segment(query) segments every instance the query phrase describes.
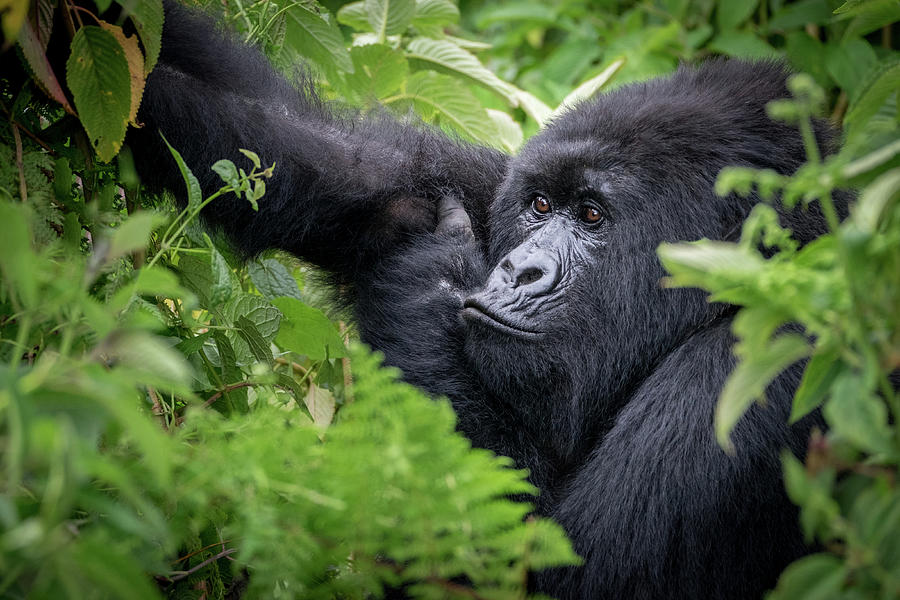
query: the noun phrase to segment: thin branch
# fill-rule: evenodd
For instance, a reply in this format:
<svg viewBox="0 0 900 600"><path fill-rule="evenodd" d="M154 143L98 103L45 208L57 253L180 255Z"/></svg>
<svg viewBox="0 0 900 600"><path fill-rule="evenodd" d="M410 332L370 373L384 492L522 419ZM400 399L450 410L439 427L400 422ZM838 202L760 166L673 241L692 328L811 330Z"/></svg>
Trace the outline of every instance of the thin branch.
<svg viewBox="0 0 900 600"><path fill-rule="evenodd" d="M217 392L205 401L202 406L204 408L208 408L225 393L242 388L250 387L261 384L254 382L247 382L245 381L227 385L221 390Z"/></svg>
<svg viewBox="0 0 900 600"><path fill-rule="evenodd" d="M18 127L14 121L10 120L10 125L15 141L16 165L19 177L19 190L20 198L23 203L27 203L27 189L24 171L23 151L22 142Z"/></svg>
<svg viewBox="0 0 900 600"><path fill-rule="evenodd" d="M174 572L168 579L172 582L176 582L185 578L198 571L211 563L228 556L237 552L237 548L232 548L219 553L200 563L194 567L186 571L182 571Z"/></svg>

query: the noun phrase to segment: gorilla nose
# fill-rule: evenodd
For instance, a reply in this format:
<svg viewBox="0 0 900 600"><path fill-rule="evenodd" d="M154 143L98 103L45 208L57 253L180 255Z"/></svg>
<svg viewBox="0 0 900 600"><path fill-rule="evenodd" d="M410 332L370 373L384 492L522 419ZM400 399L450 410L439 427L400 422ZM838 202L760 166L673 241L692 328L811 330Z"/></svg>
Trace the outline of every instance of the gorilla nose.
<svg viewBox="0 0 900 600"><path fill-rule="evenodd" d="M511 253L500 265L505 274L504 278L509 286L532 295L540 295L545 294L553 290L559 281L561 273L559 261L549 252L539 249L532 249L526 250L519 248Z"/></svg>

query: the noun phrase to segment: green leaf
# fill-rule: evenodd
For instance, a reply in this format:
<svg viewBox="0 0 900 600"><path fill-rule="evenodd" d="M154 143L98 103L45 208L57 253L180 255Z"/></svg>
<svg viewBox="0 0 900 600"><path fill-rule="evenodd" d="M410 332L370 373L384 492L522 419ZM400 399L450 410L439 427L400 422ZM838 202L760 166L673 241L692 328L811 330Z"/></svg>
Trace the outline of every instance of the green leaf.
<svg viewBox="0 0 900 600"><path fill-rule="evenodd" d="M164 221L164 217L156 212L148 211L142 211L128 217L116 228L111 231L110 246L105 258L107 263L119 257L136 250L147 248L151 232Z"/></svg>
<svg viewBox="0 0 900 600"><path fill-rule="evenodd" d="M765 58L777 56L776 50L753 33L746 31L727 31L719 34L708 44L708 48L714 51L734 57L749 58Z"/></svg>
<svg viewBox="0 0 900 600"><path fill-rule="evenodd" d="M19 204L11 204L0 200L0 272L3 276L5 286L11 283L18 296L26 307L34 306L37 301L38 284L37 259L31 248L31 228L28 223L26 208Z"/></svg>
<svg viewBox="0 0 900 600"><path fill-rule="evenodd" d="M271 303L280 310L283 316L275 341L281 348L306 356L313 360L319 360L347 356L343 340L331 321L319 310L305 304L294 298L284 297L274 299Z"/></svg>
<svg viewBox="0 0 900 600"><path fill-rule="evenodd" d="M870 44L864 40L853 39L839 45L833 44L827 44L825 52L825 69L838 85L847 93L851 103L855 103L861 86L864 82L866 74L876 66L878 60Z"/></svg>
<svg viewBox="0 0 900 600"><path fill-rule="evenodd" d="M475 56L449 41L419 37L411 41L407 47L407 57L411 64L420 68L427 68L446 73L472 81L495 93L506 100L513 106L518 106L518 101L514 88L502 80L485 67L481 63Z"/></svg>
<svg viewBox="0 0 900 600"><path fill-rule="evenodd" d="M623 56L615 60L599 74L589 79L581 84L566 96L557 108L553 112L550 117L551 119L583 102L591 98L600 90L608 84L624 65L626 60Z"/></svg>
<svg viewBox="0 0 900 600"><path fill-rule="evenodd" d="M736 28L747 20L753 13L756 10L759 0L718 0L716 11L717 22L719 30L727 30Z"/></svg>
<svg viewBox="0 0 900 600"><path fill-rule="evenodd" d="M788 566L779 579L776 589L769 597L773 600L836 600L842 597L841 593L843 582L847 575L847 567L840 558L829 554L815 554L800 559Z"/></svg>
<svg viewBox="0 0 900 600"><path fill-rule="evenodd" d="M722 390L715 412L715 429L717 440L722 447L734 450L730 440L730 433L753 402L763 397L766 387L785 369L809 354L809 343L803 336L795 334L784 334L775 338L763 352L759 352L751 357L745 357L728 377Z"/></svg>
<svg viewBox="0 0 900 600"><path fill-rule="evenodd" d="M871 393L860 376L844 372L838 377L831 389L831 396L824 406L823 413L834 434L849 441L862 450L876 454L892 454L897 450L892 443L892 436L888 421L888 411L883 401Z"/></svg>
<svg viewBox="0 0 900 600"><path fill-rule="evenodd" d="M473 95L451 77L428 71L423 71L414 74L408 79L405 92L384 101L388 103L405 102L412 104L420 114L430 118L437 115L442 123L449 125L456 131L482 143L493 144L497 142L497 132L492 122Z"/></svg>
<svg viewBox="0 0 900 600"><path fill-rule="evenodd" d="M853 129L864 124L877 113L880 107L887 101L889 97L900 89L900 59L896 58L879 64L876 70L870 72L861 86L858 95L858 100L851 106L846 115L844 122L849 128Z"/></svg>
<svg viewBox="0 0 900 600"><path fill-rule="evenodd" d="M355 70L351 58L339 29L333 20L327 21L319 15L298 4L294 4L287 13L287 26L285 43L301 54L310 58L323 66L333 64L343 71L351 73Z"/></svg>
<svg viewBox="0 0 900 600"><path fill-rule="evenodd" d="M405 32L415 13L415 0L364 0L367 19L379 41L384 41L387 35L397 35Z"/></svg>
<svg viewBox="0 0 900 600"><path fill-rule="evenodd" d="M524 135L520 124L511 117L508 113L493 109L486 109L487 115L493 122L496 128L498 135L499 147L507 152L514 153L520 148L524 140Z"/></svg>
<svg viewBox="0 0 900 600"><path fill-rule="evenodd" d="M131 104L131 78L124 50L112 34L97 26L85 26L77 31L71 43L71 54L66 64L68 86L72 93L79 117L98 156L107 163L117 154L123 142L128 122Z"/></svg>
<svg viewBox="0 0 900 600"><path fill-rule="evenodd" d="M364 0L361 0L344 5L340 8L336 14L337 20L341 23L359 31L365 32L372 31L372 28L368 21L368 17Z"/></svg>
<svg viewBox="0 0 900 600"><path fill-rule="evenodd" d="M552 3L543 3L528 1L509 3L505 2L492 5L488 4L478 13L476 24L479 29L485 29L495 24L522 23L522 24L555 26L557 22L559 9Z"/></svg>
<svg viewBox="0 0 900 600"><path fill-rule="evenodd" d="M836 348L831 348L814 354L807 365L799 386L795 394L789 421L792 424L798 421L820 405L823 401L832 383L840 372L841 363L840 358L840 350Z"/></svg>
<svg viewBox="0 0 900 600"><path fill-rule="evenodd" d="M144 71L147 75L156 65L160 52L164 18L164 13L162 0L134 0L121 3L124 14L129 14L136 28L145 52Z"/></svg>
<svg viewBox="0 0 900 600"><path fill-rule="evenodd" d="M239 334L248 345L252 354L257 361L271 365L273 364L273 357L268 343L259 332L255 324L246 317L241 314L235 322Z"/></svg>
<svg viewBox="0 0 900 600"><path fill-rule="evenodd" d="M211 169L218 174L224 183L228 186L234 189L235 194L239 194L240 182L240 178L237 167L235 166L233 162L227 159L221 159L213 164Z"/></svg>
<svg viewBox="0 0 900 600"><path fill-rule="evenodd" d="M354 66L354 73L347 75L346 80L348 86L360 100L382 99L388 96L400 88L409 75L408 63L401 52L382 44L370 44L362 46L354 46L350 51Z"/></svg>
<svg viewBox="0 0 900 600"><path fill-rule="evenodd" d="M823 0L802 0L795 3L788 4L774 14L769 21L768 30L773 32L801 28L808 24L824 25L833 19L830 3Z"/></svg>
<svg viewBox="0 0 900 600"><path fill-rule="evenodd" d="M268 343L274 340L282 320L282 313L274 306L259 296L248 294L236 294L222 308L221 313L232 324L236 324L239 318L243 316L253 324L264 341ZM236 354L238 364L249 364L254 358L248 345L241 336L231 331L227 331L228 338Z"/></svg>
<svg viewBox="0 0 900 600"><path fill-rule="evenodd" d="M841 17L853 17L842 37L845 41L866 35L883 27L891 25L900 20L900 3L895 0L874 0L858 6L854 10L843 13Z"/></svg>
<svg viewBox="0 0 900 600"><path fill-rule="evenodd" d="M412 22L413 26L424 27L432 27L443 26L455 23L459 20L460 15L459 10L455 4L449 0L416 0L415 5L415 15Z"/></svg>
<svg viewBox="0 0 900 600"><path fill-rule="evenodd" d="M894 168L880 176L864 189L857 203L853 209L851 219L855 227L864 232L876 233L884 220L886 210L900 195L900 168Z"/></svg>
<svg viewBox="0 0 900 600"><path fill-rule="evenodd" d="M547 123L552 113L552 109L541 100L529 92L514 87L514 91L518 104L526 114L536 121L541 128Z"/></svg>
<svg viewBox="0 0 900 600"><path fill-rule="evenodd" d="M185 183L187 198L187 211L192 212L198 209L203 200L202 193L199 182L190 169L186 164L181 155L174 147L170 145L165 136L160 133L162 138L176 162Z"/></svg>
<svg viewBox="0 0 900 600"><path fill-rule="evenodd" d="M216 307L228 301L232 297L234 275L225 258L210 244L210 252L211 284L208 289L208 296L209 306Z"/></svg>
<svg viewBox="0 0 900 600"><path fill-rule="evenodd" d="M262 260L258 259L248 263L248 270L251 280L263 297L270 301L278 297L284 296L302 299L297 282L288 270L280 261L271 258Z"/></svg>
<svg viewBox="0 0 900 600"><path fill-rule="evenodd" d="M18 43L24 57L38 86L50 97L61 104L68 113L75 114L75 110L71 107L46 55L46 42L42 43L30 22L26 22L20 31Z"/></svg>

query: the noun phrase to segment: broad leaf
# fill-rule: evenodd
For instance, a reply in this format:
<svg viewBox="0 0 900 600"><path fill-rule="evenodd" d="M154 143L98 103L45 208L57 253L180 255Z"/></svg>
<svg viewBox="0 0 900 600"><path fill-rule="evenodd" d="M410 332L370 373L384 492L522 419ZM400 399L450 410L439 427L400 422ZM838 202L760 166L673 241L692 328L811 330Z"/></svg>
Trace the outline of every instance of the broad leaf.
<svg viewBox="0 0 900 600"><path fill-rule="evenodd" d="M343 38L339 29L333 20L326 21L323 17L309 10L302 5L294 4L287 13L287 27L285 43L303 55L309 57L321 65L325 66L333 64L343 71L352 73L354 69L350 55L345 46Z"/></svg>
<svg viewBox="0 0 900 600"><path fill-rule="evenodd" d="M131 105L131 80L128 62L122 47L112 34L97 26L85 26L78 30L71 43L71 55L66 63L68 87L72 92L79 117L100 159L108 162L117 154L123 142L129 118Z"/></svg>
<svg viewBox="0 0 900 600"><path fill-rule="evenodd" d="M283 316L275 341L282 348L308 357L313 360L346 356L346 351L343 340L330 320L319 310L305 304L294 298L283 297L272 300L272 304L280 310Z"/></svg>
<svg viewBox="0 0 900 600"><path fill-rule="evenodd" d="M459 19L460 14L458 9L454 3L449 0L416 0L415 5L415 15L412 22L413 26L422 26L431 27L442 26L456 23Z"/></svg>
<svg viewBox="0 0 900 600"><path fill-rule="evenodd" d="M415 13L415 0L363 0L366 11L367 19L379 41L384 41L388 35L397 35L405 32Z"/></svg>
<svg viewBox="0 0 900 600"><path fill-rule="evenodd" d="M485 87L507 100L513 106L518 106L518 101L514 88L500 79L491 71L485 67L481 63L474 55L446 40L437 40L420 37L410 42L407 48L407 58L415 65L447 73L467 79Z"/></svg>

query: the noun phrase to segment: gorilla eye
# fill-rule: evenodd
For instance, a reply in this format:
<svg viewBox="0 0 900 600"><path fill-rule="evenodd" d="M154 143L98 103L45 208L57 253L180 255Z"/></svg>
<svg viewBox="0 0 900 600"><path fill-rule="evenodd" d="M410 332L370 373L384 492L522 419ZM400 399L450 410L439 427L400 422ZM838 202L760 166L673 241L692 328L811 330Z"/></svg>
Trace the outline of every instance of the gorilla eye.
<svg viewBox="0 0 900 600"><path fill-rule="evenodd" d="M542 195L538 195L533 198L532 207L534 211L540 214L548 214L551 210L551 205L548 199Z"/></svg>
<svg viewBox="0 0 900 600"><path fill-rule="evenodd" d="M602 213L598 209L590 205L586 205L581 208L580 215L581 220L587 223L593 224L599 222L602 218Z"/></svg>

